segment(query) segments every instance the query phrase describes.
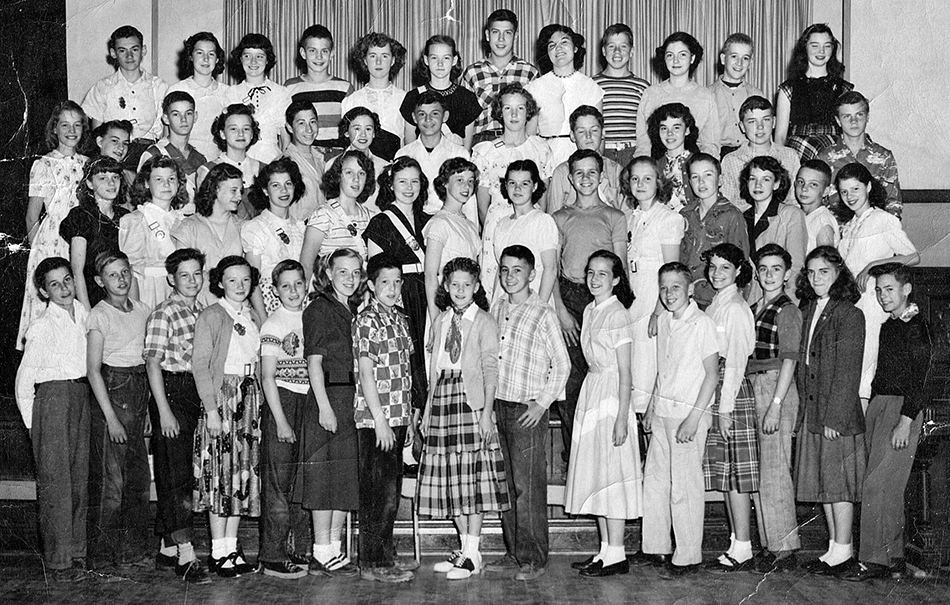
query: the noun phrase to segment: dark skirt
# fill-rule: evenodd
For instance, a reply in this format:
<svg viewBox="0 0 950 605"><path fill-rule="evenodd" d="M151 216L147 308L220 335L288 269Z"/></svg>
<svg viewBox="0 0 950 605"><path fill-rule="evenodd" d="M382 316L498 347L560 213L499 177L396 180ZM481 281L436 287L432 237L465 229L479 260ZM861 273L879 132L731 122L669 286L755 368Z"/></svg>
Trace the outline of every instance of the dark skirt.
<svg viewBox="0 0 950 605"><path fill-rule="evenodd" d="M806 428L799 433L797 445L797 470L796 474L797 500L804 502L833 503L840 502L861 502L867 458L864 433L851 436L840 435L836 440L825 439L823 433L812 433ZM807 414L803 427L807 427L808 419Z"/></svg>
<svg viewBox="0 0 950 605"><path fill-rule="evenodd" d="M304 408L298 448L300 463L294 487L293 501L310 510L356 510L359 504L357 435L354 419L354 403L355 387L351 385L327 386L327 394L337 422L337 431L331 434L319 424L319 409L312 390L308 392Z"/></svg>
<svg viewBox="0 0 950 605"><path fill-rule="evenodd" d="M402 304L407 316L408 321L409 335L414 347L414 351L410 358L410 364L412 376L412 386L411 399L413 409L424 409L428 393L427 374L425 359L427 304L423 274L410 273L403 276L403 285L401 290Z"/></svg>
<svg viewBox="0 0 950 605"><path fill-rule="evenodd" d="M716 400L713 406L713 423L707 437L703 463L705 490L723 492L734 491L745 493L757 492L759 488L759 452L754 392L751 383L747 377L743 378L735 402L732 418L732 429L728 441L723 439L719 431L719 416L718 411L725 365L720 365L719 383L716 393Z"/></svg>

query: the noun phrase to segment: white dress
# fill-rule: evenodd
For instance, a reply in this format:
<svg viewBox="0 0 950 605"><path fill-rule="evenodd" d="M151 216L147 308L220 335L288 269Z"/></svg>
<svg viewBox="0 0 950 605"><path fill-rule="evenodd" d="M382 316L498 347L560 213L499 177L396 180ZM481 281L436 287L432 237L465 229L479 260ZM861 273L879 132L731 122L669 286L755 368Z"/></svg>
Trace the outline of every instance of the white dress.
<svg viewBox="0 0 950 605"><path fill-rule="evenodd" d="M267 78L260 86L253 86L245 81L231 87L225 92L228 104L241 103L255 107L254 117L260 128L260 139L253 145L247 149L248 156L266 164L281 156L281 133L284 132L285 112L291 101L291 95L286 88Z"/></svg>
<svg viewBox="0 0 950 605"><path fill-rule="evenodd" d="M290 217L283 219L275 215L268 209L253 219L244 223L241 230L241 240L245 253L252 253L260 257L260 285L262 296L268 316L281 306L273 285L272 271L279 262L286 259L300 260L306 226L302 221L298 221Z"/></svg>
<svg viewBox="0 0 950 605"><path fill-rule="evenodd" d="M615 296L601 303L591 302L585 310L581 338L581 347L590 367L581 389L575 414L565 496L565 511L574 515L592 515L618 519L630 519L642 516L642 475L634 410L629 411L627 438L621 447L613 446L613 429L619 408L619 374L616 349L632 341L628 312Z"/></svg>
<svg viewBox="0 0 950 605"><path fill-rule="evenodd" d="M182 211L172 209L164 210L152 202L147 202L120 219L119 228L119 249L128 255L131 268L139 289L139 300L153 309L170 295L172 290L168 283L164 262L168 255L175 251L176 247L172 235L173 231L183 219Z"/></svg>

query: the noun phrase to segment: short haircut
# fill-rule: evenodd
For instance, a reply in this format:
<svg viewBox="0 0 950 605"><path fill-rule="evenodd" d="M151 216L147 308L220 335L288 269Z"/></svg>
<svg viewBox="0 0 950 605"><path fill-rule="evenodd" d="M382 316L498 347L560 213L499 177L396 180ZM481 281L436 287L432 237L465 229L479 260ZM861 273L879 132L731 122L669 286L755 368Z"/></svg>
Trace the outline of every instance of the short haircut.
<svg viewBox="0 0 950 605"><path fill-rule="evenodd" d="M687 131L684 140L684 147L686 151L696 154L699 150L698 144L699 130L696 125L695 119L688 107L681 103L667 103L659 107L650 114L647 121L647 133L651 143L651 156L655 159L660 159L666 154L666 148L661 141L660 128L662 122L668 119L678 119L682 120Z"/></svg>
<svg viewBox="0 0 950 605"><path fill-rule="evenodd" d="M719 244L708 250L702 253L701 258L705 263L704 275L708 281L709 271L711 267L711 262L714 257L718 257L732 264L737 270L735 281L736 286L741 290L751 283L755 271L747 259L743 250L734 244L728 242Z"/></svg>
<svg viewBox="0 0 950 605"><path fill-rule="evenodd" d="M551 60L548 56L548 45L554 34L559 32L571 37L575 50L573 65L575 69L580 69L583 65L586 54L585 41L584 36L576 32L571 28L565 25L555 23L544 26L540 31L535 45L536 65L541 73L545 74L553 70L553 64Z"/></svg>
<svg viewBox="0 0 950 605"><path fill-rule="evenodd" d="M177 271L182 263L193 260L198 262L201 268L204 268L206 261L206 257L204 253L197 249L193 248L182 248L176 250L167 256L165 262L165 267L167 275L174 275Z"/></svg>
<svg viewBox="0 0 950 605"><path fill-rule="evenodd" d="M148 186L152 172L157 169L171 169L178 179L178 189L171 203L171 209L179 209L188 204L189 200L186 184L186 175L180 163L171 157L160 155L155 155L145 162L136 174L132 189L131 203L135 208L151 200L152 196Z"/></svg>
<svg viewBox="0 0 950 605"><path fill-rule="evenodd" d="M306 28L298 40L297 47L298 52L295 55L295 64L299 71L307 73L307 64L305 59L301 57L299 51L305 49L306 42L311 38L328 40L330 43L330 49L333 50L335 46L333 37L328 28L320 24L315 24Z"/></svg>
<svg viewBox="0 0 950 605"><path fill-rule="evenodd" d="M108 40L106 48L110 51L115 51L117 42L121 38L133 38L137 39L140 46L144 46L144 38L142 33L136 27L129 25L123 25L113 31ZM107 61L110 66L117 70L119 66L118 60L111 57L111 54L107 53Z"/></svg>
<svg viewBox="0 0 950 605"><path fill-rule="evenodd" d="M192 59L192 55L197 43L204 41L213 43L215 48L216 62L211 74L213 79L224 72L227 61L227 56L217 39L211 32L203 31L195 34L186 39L183 43L183 49L179 55L178 68L180 79L186 79L194 74L194 67Z"/></svg>
<svg viewBox="0 0 950 605"><path fill-rule="evenodd" d="M528 247L520 244L514 244L504 248L501 254L499 261L507 257L523 261L527 264L530 270L534 270L536 260L534 255Z"/></svg>
<svg viewBox="0 0 950 605"><path fill-rule="evenodd" d="M743 167L739 175L740 197L750 205L754 205L749 188L748 182L752 169L757 169L771 172L778 186L772 194L772 200L780 203L785 200L791 187L791 177L780 161L771 156L756 156Z"/></svg>
<svg viewBox="0 0 950 605"><path fill-rule="evenodd" d="M253 106L237 103L230 105L220 114L215 119L211 127L211 131L213 139L217 147L224 153L227 149L227 144L224 135L225 126L228 118L237 115L243 115L248 116L251 120L252 134L251 141L247 147L253 146L260 138L260 127L257 121L254 117L254 110Z"/></svg>
<svg viewBox="0 0 950 605"><path fill-rule="evenodd" d="M663 264L658 271L658 278L667 273L674 273L684 278L687 284L691 284L693 281L691 270L683 263L678 261L674 261Z"/></svg>
<svg viewBox="0 0 950 605"><path fill-rule="evenodd" d="M622 170L619 179L619 185L622 195L633 208L637 207L638 203L630 187L630 179L634 167L641 164L650 166L653 170L656 176L657 187L656 196L656 201L666 205L672 197L673 189L673 185L671 181L665 177L665 173L656 160L649 156L641 155L633 158Z"/></svg>
<svg viewBox="0 0 950 605"><path fill-rule="evenodd" d="M45 133L47 146L51 151L57 149L59 142L58 136L56 133L56 127L63 113L68 111L73 112L80 116L82 123L82 132L76 146L77 151L81 150L91 133L91 124L86 114L79 104L70 100L66 100L57 104L51 113L46 125Z"/></svg>
<svg viewBox="0 0 950 605"><path fill-rule="evenodd" d="M105 268L110 264L117 261L125 262L127 265L131 266L127 254L117 249L113 249L109 250L105 250L97 254L94 264L95 275L100 276Z"/></svg>
<svg viewBox="0 0 950 605"><path fill-rule="evenodd" d="M859 104L863 105L865 112L869 112L869 100L861 93L853 89L842 94L834 103L835 114L844 105Z"/></svg>
<svg viewBox="0 0 950 605"><path fill-rule="evenodd" d="M590 105L580 105L569 115L569 126L572 132L576 126L577 121L582 117L589 116L594 117L601 128L604 128L604 118L602 112L595 107Z"/></svg>
<svg viewBox="0 0 950 605"><path fill-rule="evenodd" d="M614 23L606 28L603 33L601 41L601 48L605 47L609 38L615 35L622 35L626 36L630 45L633 46L634 42L633 34L631 28L625 24L621 23Z"/></svg>
<svg viewBox="0 0 950 605"><path fill-rule="evenodd" d="M804 161L800 164L800 169L805 168L816 171L822 174L826 181L826 186L832 183L832 169L827 163L817 158Z"/></svg>
<svg viewBox="0 0 950 605"><path fill-rule="evenodd" d="M349 140L348 134L348 130L352 123L356 118L361 116L370 117L374 126L374 135L378 136L382 129L380 120L377 113L363 106L356 106L347 111L341 118L338 124L338 135L341 140Z"/></svg>
<svg viewBox="0 0 950 605"><path fill-rule="evenodd" d="M367 261L366 268L367 280L374 283L382 271L389 269L396 269L400 271L400 276L402 273L402 264L392 255L388 253L381 253L372 257Z"/></svg>
<svg viewBox="0 0 950 605"><path fill-rule="evenodd" d="M869 271L870 276L877 278L887 275L892 275L901 285L912 284L912 271L906 264L895 262L890 262L872 267Z"/></svg>
<svg viewBox="0 0 950 605"><path fill-rule="evenodd" d="M751 111L758 110L773 112L773 106L771 102L764 97L758 95L754 95L747 98L740 106L738 114L740 122L744 119L746 114Z"/></svg>
<svg viewBox="0 0 950 605"><path fill-rule="evenodd" d="M359 82L368 82L370 78L368 69L365 60L370 48L376 47L381 48L389 47L392 55L393 63L390 69L389 76L390 81L394 80L405 65L407 53L406 49L399 41L384 33L371 32L359 38L349 53L349 63L350 67L356 75Z"/></svg>
<svg viewBox="0 0 950 605"><path fill-rule="evenodd" d="M512 24L515 34L517 34L519 26L518 18L514 12L508 9L497 9L490 13L485 22L483 29L483 35L480 43L482 52L486 56L491 55L491 49L489 43L485 38L494 23L503 22L508 22Z"/></svg>
<svg viewBox="0 0 950 605"><path fill-rule="evenodd" d="M574 151L567 160L569 172L573 172L576 163L584 159L593 158L597 163L599 172L603 172L604 166L604 161L602 156L594 150L586 149Z"/></svg>
<svg viewBox="0 0 950 605"><path fill-rule="evenodd" d="M719 159L709 154L702 152L693 154L687 161L686 166L687 177L691 174L691 170L694 165L701 162L708 162L712 164L716 170L717 174L721 175L721 164Z"/></svg>
<svg viewBox="0 0 950 605"><path fill-rule="evenodd" d="M526 90L522 84L517 82L502 85L499 93L492 98L491 107L491 112L492 118L503 124L503 114L502 110L504 103L504 97L511 95L520 95L525 99L526 111L526 121L531 119L539 114L540 109L532 94Z"/></svg>
<svg viewBox="0 0 950 605"><path fill-rule="evenodd" d="M729 35L723 43L720 49L720 54L726 54L732 44L741 44L748 45L754 54L755 47L752 39L748 34L737 32ZM717 59L716 69L719 74L724 73L724 65L722 60Z"/></svg>
<svg viewBox="0 0 950 605"><path fill-rule="evenodd" d="M339 197L340 191L340 180L344 163L349 159L355 159L366 174L366 181L363 190L356 199L357 203L362 204L376 191L376 176L373 161L361 152L355 149L346 152L336 158L332 165L325 172L321 184L321 188L328 200Z"/></svg>
<svg viewBox="0 0 950 605"><path fill-rule="evenodd" d="M412 109L413 113L421 107L425 105L434 104L438 104L444 112L446 107L443 97L436 92L430 90L426 90L418 95L414 101Z"/></svg>
<svg viewBox="0 0 950 605"><path fill-rule="evenodd" d="M755 251L751 254L753 265L757 268L761 260L766 257L773 256L780 258L782 261L786 270L791 269L792 263L792 259L791 255L785 248L778 244L774 243L767 243Z"/></svg>
<svg viewBox="0 0 950 605"><path fill-rule="evenodd" d="M228 180L235 179L240 180L243 188L243 175L240 169L230 164L222 162L213 166L203 180L195 196L195 205L197 214L207 217L212 215L220 184Z"/></svg>
<svg viewBox="0 0 950 605"><path fill-rule="evenodd" d="M473 174L474 181L477 184L479 177L479 171L476 165L469 160L461 157L447 159L440 167L438 175L434 180L433 185L437 195L442 202L446 201L447 193L446 185L449 179L454 175L469 171Z"/></svg>
<svg viewBox="0 0 950 605"><path fill-rule="evenodd" d="M287 174L293 183L294 189L291 204L298 202L305 193L305 185L298 166L293 160L287 157L281 157L261 167L249 191L249 199L257 210L266 210L269 206L269 198L267 191L270 177L276 174Z"/></svg>
<svg viewBox="0 0 950 605"><path fill-rule="evenodd" d="M219 298L223 298L225 294L224 290L221 284L224 274L228 268L236 266L243 266L249 268L251 280L251 285L249 293L255 289L259 283L260 279L260 274L258 269L250 264L243 256L235 255L230 255L221 259L217 265L210 270L209 279L209 289L212 294Z"/></svg>
<svg viewBox="0 0 950 605"><path fill-rule="evenodd" d="M315 106L310 101L299 99L291 102L285 111L285 120L286 124L291 125L296 118L297 114L304 111L311 111L319 120L319 115Z"/></svg>
<svg viewBox="0 0 950 605"><path fill-rule="evenodd" d="M536 203L543 197L546 187L544 180L540 175L540 171L536 163L530 159L523 159L510 162L504 174L500 180L501 182L500 191L504 199L510 201L507 190L506 183L510 174L515 171L521 171L528 172L531 176L532 180L537 186L532 195L532 202Z"/></svg>
<svg viewBox="0 0 950 605"><path fill-rule="evenodd" d="M32 277L34 286L38 293L41 300L48 303L49 298L43 295L42 291L45 290L45 281L48 274L53 271L62 268L66 269L69 276L73 276L72 268L69 260L58 256L53 256L44 259L38 263Z"/></svg>
<svg viewBox="0 0 950 605"><path fill-rule="evenodd" d="M276 264L271 273L271 279L275 289L280 276L284 273L294 271L298 271L303 279L305 277L305 272L301 263L294 259L283 259Z"/></svg>
<svg viewBox="0 0 950 605"><path fill-rule="evenodd" d="M269 38L262 34L258 33L250 33L243 36L236 47L230 52L230 58L228 66L230 75L238 81L242 82L247 78L240 60L245 50L250 48L264 50L266 58L265 74L269 74L275 65L277 60L273 45Z"/></svg>
<svg viewBox="0 0 950 605"><path fill-rule="evenodd" d="M668 46L673 43L680 42L684 44L693 56L688 71L689 76L692 77L702 59L704 52L702 46L695 37L685 32L680 31L672 33L664 40L662 44L655 49L655 54L652 61L654 69L662 81L669 78L670 74L665 61L665 54Z"/></svg>
<svg viewBox="0 0 950 605"><path fill-rule="evenodd" d="M176 90L170 92L163 98L162 105L162 113L166 114L172 104L180 102L187 102L191 104L194 109L196 105L194 97L186 91Z"/></svg>

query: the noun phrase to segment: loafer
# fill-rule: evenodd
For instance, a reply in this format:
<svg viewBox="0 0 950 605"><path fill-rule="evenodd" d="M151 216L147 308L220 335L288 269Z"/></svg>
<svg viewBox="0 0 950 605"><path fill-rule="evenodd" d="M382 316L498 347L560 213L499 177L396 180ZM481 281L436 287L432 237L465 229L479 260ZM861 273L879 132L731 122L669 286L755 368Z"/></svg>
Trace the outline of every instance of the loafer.
<svg viewBox="0 0 950 605"><path fill-rule="evenodd" d="M890 568L884 565L872 563L858 563L858 564L836 575L839 579L851 582L862 582L874 579L889 577L891 573Z"/></svg>
<svg viewBox="0 0 950 605"><path fill-rule="evenodd" d="M828 576L839 576L839 575L850 571L857 565L857 561L853 557L840 564L832 566L821 561L821 565L816 565L813 570L809 570L813 575Z"/></svg>
<svg viewBox="0 0 950 605"><path fill-rule="evenodd" d="M521 567L513 556L509 554L502 557L485 564L483 568L486 572L501 573L511 572L517 570ZM576 569L578 567L574 567L575 563L570 564Z"/></svg>
<svg viewBox="0 0 950 605"><path fill-rule="evenodd" d="M674 579L698 572L700 570L701 564L677 565L670 563L669 565L661 569L659 573L660 577L664 579Z"/></svg>
<svg viewBox="0 0 950 605"><path fill-rule="evenodd" d="M750 571L755 568L754 556L744 561L740 562L724 552L723 555L729 564L724 564L718 559L708 562L705 567L709 571L715 573L729 573L745 571Z"/></svg>
<svg viewBox="0 0 950 605"><path fill-rule="evenodd" d="M175 569L176 575L186 582L198 585L210 584L211 580L203 566L196 558L191 561L183 564L176 564Z"/></svg>
<svg viewBox="0 0 950 605"><path fill-rule="evenodd" d="M264 575L284 579L299 579L307 576L308 570L298 565L289 560L279 562L262 562L261 566Z"/></svg>
<svg viewBox="0 0 950 605"><path fill-rule="evenodd" d="M155 557L154 564L155 562L155 569L160 570L165 569L174 570L178 565L178 556L166 555L159 553Z"/></svg>
<svg viewBox="0 0 950 605"><path fill-rule="evenodd" d="M395 567L368 567L360 569L359 575L362 580L373 581L384 583L401 583L410 581L414 578L414 574L410 571L399 569Z"/></svg>
<svg viewBox="0 0 950 605"><path fill-rule="evenodd" d="M546 573L546 567L540 566L536 566L532 564L525 564L520 566L519 572L515 574L514 579L517 581L532 581L538 579Z"/></svg>
<svg viewBox="0 0 950 605"><path fill-rule="evenodd" d="M754 564L750 571L762 574L787 571L798 567L798 561L795 552L790 552L779 558L776 554L766 550L764 550L754 557Z"/></svg>
<svg viewBox="0 0 950 605"><path fill-rule="evenodd" d="M590 568L600 563L600 561L595 559L596 555L592 555L586 559L582 561L575 561L570 564L571 568L577 570L582 570Z"/></svg>
<svg viewBox="0 0 950 605"><path fill-rule="evenodd" d="M639 551L627 557L627 559L632 567L637 567L651 566L654 567L666 567L670 562L671 558L671 554L660 554L646 553Z"/></svg>
<svg viewBox="0 0 950 605"><path fill-rule="evenodd" d="M605 565L600 561L601 565L597 567L591 567L580 571L580 575L586 577L606 577L616 575L629 574L630 565L625 557L623 560L613 564Z"/></svg>

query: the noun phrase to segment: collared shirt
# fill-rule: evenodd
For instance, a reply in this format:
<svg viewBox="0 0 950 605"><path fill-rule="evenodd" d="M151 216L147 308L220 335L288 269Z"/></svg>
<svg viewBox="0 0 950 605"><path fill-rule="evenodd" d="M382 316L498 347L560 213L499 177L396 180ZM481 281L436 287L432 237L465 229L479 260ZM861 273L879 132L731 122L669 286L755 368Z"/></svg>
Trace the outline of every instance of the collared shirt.
<svg viewBox="0 0 950 605"><path fill-rule="evenodd" d="M268 210L263 211L255 218L244 223L241 230L241 240L245 253L251 253L260 256L260 268L262 279L269 281L273 269L282 259L298 259L301 253L306 226L303 222L292 218L282 219Z"/></svg>
<svg viewBox="0 0 950 605"><path fill-rule="evenodd" d="M405 426L409 424L412 380L410 362L413 346L408 330L408 321L399 309L386 309L374 297L357 316L352 326L354 372L359 375L359 360L367 357L372 363L379 403L390 426ZM356 385L354 420L357 428L375 428L374 418L363 393L362 379Z"/></svg>
<svg viewBox="0 0 950 605"><path fill-rule="evenodd" d="M156 140L163 135L163 125L161 121L162 103L168 87L164 81L142 70L139 78L134 82L129 82L118 70L111 75L98 80L87 93L82 103L82 108L89 118L101 122L113 120L129 120L133 126L132 139L145 138Z"/></svg>
<svg viewBox="0 0 950 605"><path fill-rule="evenodd" d="M804 212L796 205L784 203L773 197L765 211L756 221L754 205L743 212L749 231L750 250L756 250L767 244L772 243L780 245L790 254L792 261L788 276L789 283L794 284L803 267L806 255L807 231ZM762 291L757 281L753 280L749 294L749 299L754 301L761 297ZM794 294L789 294L793 299L797 301Z"/></svg>
<svg viewBox="0 0 950 605"><path fill-rule="evenodd" d="M880 209L872 207L860 216L855 216L843 227L841 240L838 248L846 264L854 275L858 275L870 262L889 258L893 256L914 254L917 250L906 234L898 218ZM874 280L867 284L873 294Z"/></svg>
<svg viewBox="0 0 950 605"><path fill-rule="evenodd" d="M205 306L196 300L193 307L188 306L179 294L174 293L164 301L158 304L149 316L147 321L143 359L157 358L163 370L171 372L191 372L195 327L198 314Z"/></svg>
<svg viewBox="0 0 950 605"><path fill-rule="evenodd" d="M86 377L86 356L87 352L86 337L88 313L78 300L73 300L73 316L57 305L49 304L31 324L26 333L24 353L16 375L15 388L17 404L27 429L32 428L32 413L35 396L35 386L40 383L61 380L73 380Z"/></svg>
<svg viewBox="0 0 950 605"><path fill-rule="evenodd" d="M547 212L552 214L563 207L573 205L578 195L569 180L569 167L568 162L562 162L553 171L548 189L547 206ZM623 168L614 160L604 157L604 167L598 189L601 199L618 210L622 210L622 196L619 188L620 174Z"/></svg>
<svg viewBox="0 0 950 605"><path fill-rule="evenodd" d="M817 245L817 237L823 228L827 226L831 228L833 235L833 244L836 248L840 240L840 227L837 220L829 209L825 206L821 205L811 213L805 215L805 219L807 235L806 250L806 254L812 251Z"/></svg>
<svg viewBox="0 0 950 605"><path fill-rule="evenodd" d="M538 297L537 293L531 292L527 300L519 304L511 304L506 296L499 298L492 307L492 314L498 324L499 342L498 384L495 397L502 400L523 403L534 400L543 408L548 409L552 402L563 397L568 375L570 371L570 362L557 319L552 309Z"/></svg>
<svg viewBox="0 0 950 605"><path fill-rule="evenodd" d="M710 90L691 80L684 87L675 87L667 80L658 84L654 84L645 90L641 98L640 105L637 115L637 136L636 155L650 155L651 142L647 132L647 120L656 109L665 104L678 102L687 106L695 119L696 127L699 131L698 145L701 150L719 158L721 131L719 111L715 96Z"/></svg>
<svg viewBox="0 0 950 605"><path fill-rule="evenodd" d="M430 150L425 147L420 137L398 149L395 158L404 156L413 158L418 162L429 183L428 197L423 210L429 214L434 214L441 209L442 203L437 194L434 187L434 182L439 173L439 169L446 160L458 157L466 159L471 159L471 153L461 145L456 144L443 135L437 145ZM465 206L471 206L475 213L474 219L477 223L477 208L474 202ZM472 217L466 211L466 215L471 221ZM474 201L474 190L472 198Z"/></svg>
<svg viewBox="0 0 950 605"><path fill-rule="evenodd" d="M715 323L720 355L724 360L725 367L722 380L719 413L730 413L734 410L736 398L744 376L749 357L755 350L755 319L748 304L739 292L737 287L734 283L717 292L706 312Z"/></svg>
<svg viewBox="0 0 950 605"><path fill-rule="evenodd" d="M681 319L675 319L671 313L663 311L658 320L657 351L658 371L654 412L659 417L685 419L696 404L705 375L704 360L710 356L720 354L715 322L706 314L699 309L695 302L691 300Z"/></svg>
<svg viewBox="0 0 950 605"><path fill-rule="evenodd" d="M902 197L896 161L892 152L883 146L874 142L866 134L865 145L854 155L844 141L842 136L838 137L835 143L822 149L818 154L818 158L826 162L832 169L832 183L841 168L850 163L859 163L866 167L881 184L887 194L885 210L890 213L900 218L903 206ZM828 196L828 205L833 208L840 204L840 199L836 191Z"/></svg>
<svg viewBox="0 0 950 605"><path fill-rule="evenodd" d="M437 369L462 369L462 356L453 362L448 351L446 349L446 344L454 315L454 310L450 306L447 312L442 314L442 323L440 327L440 336L438 342L436 343L437 347L432 354L437 356ZM476 304L472 303L468 307L462 314L461 318L462 322L468 321L472 324L479 310L480 310ZM463 339L462 346L464 349L466 342L465 337L470 335L463 328L462 333Z"/></svg>
<svg viewBox="0 0 950 605"><path fill-rule="evenodd" d="M741 198L741 185L738 180L742 170L753 157L761 155L769 156L777 159L788 172L791 180L794 181L800 167L800 160L798 154L788 147L775 145L773 141L767 153L754 153L751 143L746 141L740 148L728 154L722 159L721 194L740 210L745 211L750 205ZM794 197L794 187L791 187L784 201L795 206L797 203Z"/></svg>
<svg viewBox="0 0 950 605"><path fill-rule="evenodd" d="M324 237L319 253L319 257L327 257L338 249L347 247L359 252L363 258L367 259L367 248L362 236L372 217L371 212L363 205L357 204L358 212L356 216L347 215L337 197L318 208L306 222L307 229L315 229L323 233Z"/></svg>
<svg viewBox="0 0 950 605"><path fill-rule="evenodd" d="M221 306L233 321L232 330L224 366L225 375L249 376L254 373L260 352L260 331L254 319L255 315L249 302L244 302L238 311L228 300L220 299L217 304Z"/></svg>
<svg viewBox="0 0 950 605"><path fill-rule="evenodd" d="M721 77L707 87L714 95L718 107L721 127L720 146L726 146L737 147L746 142L746 138L739 126L739 110L743 102L751 96L765 96L762 91L744 81L730 87Z"/></svg>
<svg viewBox="0 0 950 605"><path fill-rule="evenodd" d="M192 76L169 86L168 92L181 91L189 93L195 99L195 111L196 115L193 127L189 137L189 143L209 160L215 159L221 152L214 141L211 131L214 120L223 112L227 105L226 93L230 86L213 79L208 87L199 86Z"/></svg>
<svg viewBox="0 0 950 605"><path fill-rule="evenodd" d="M289 212L291 217L299 221L306 221L315 210L326 201L321 188L322 179L326 169L323 155L314 147L310 147L312 156L309 158L302 154L295 145L290 144L284 152L284 156L294 161L297 165L301 173L305 188L303 195L297 202L290 206Z"/></svg>
<svg viewBox="0 0 950 605"><path fill-rule="evenodd" d="M502 124L492 118L491 111L492 101L504 85L512 83L519 83L525 86L540 75L535 66L517 57L513 56L506 66L500 70L492 64L490 60L486 58L469 65L462 73L460 81L462 85L474 93L477 97L482 110L475 123L475 134L487 130L502 130Z"/></svg>
<svg viewBox="0 0 950 605"><path fill-rule="evenodd" d="M275 380L279 386L293 392L306 394L310 388L307 361L304 356L303 347L303 310L292 311L282 306L271 314L261 327L261 357L267 356L276 358Z"/></svg>
<svg viewBox="0 0 950 605"><path fill-rule="evenodd" d="M747 256L750 252L747 226L743 215L725 198L720 196L703 217L700 212L700 200L694 201L680 212L686 219L686 229L680 247L680 260L691 270L696 288L694 298L701 307L705 307L712 300L714 293L705 277L705 262L702 258L702 253L721 243L731 243L739 247Z"/></svg>

